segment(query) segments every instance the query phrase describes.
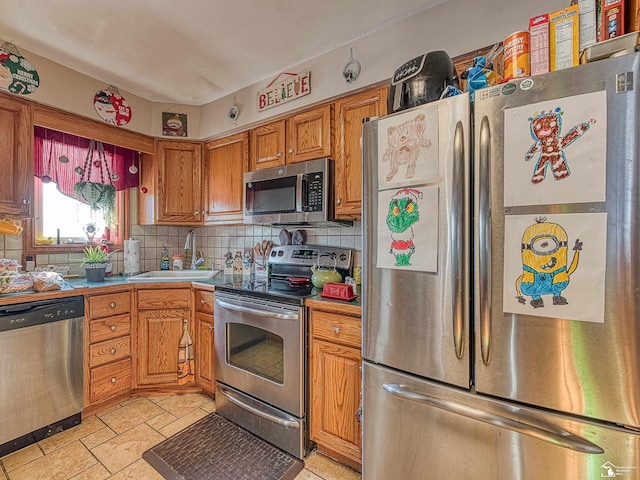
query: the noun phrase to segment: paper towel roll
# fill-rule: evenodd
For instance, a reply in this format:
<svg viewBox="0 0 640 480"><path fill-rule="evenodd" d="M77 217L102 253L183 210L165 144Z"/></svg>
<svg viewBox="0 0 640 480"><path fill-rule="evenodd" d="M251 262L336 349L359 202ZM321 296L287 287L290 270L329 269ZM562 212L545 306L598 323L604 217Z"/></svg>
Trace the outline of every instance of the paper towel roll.
<svg viewBox="0 0 640 480"><path fill-rule="evenodd" d="M129 240L124 240L124 271L125 275L133 275L137 274L141 272L140 267L140 242L132 238Z"/></svg>

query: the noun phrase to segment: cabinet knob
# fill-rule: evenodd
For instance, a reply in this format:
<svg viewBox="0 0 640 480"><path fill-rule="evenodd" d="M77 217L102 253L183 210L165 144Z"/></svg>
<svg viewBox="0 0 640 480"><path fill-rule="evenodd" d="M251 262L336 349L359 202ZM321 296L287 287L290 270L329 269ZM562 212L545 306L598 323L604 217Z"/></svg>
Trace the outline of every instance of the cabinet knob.
<svg viewBox="0 0 640 480"><path fill-rule="evenodd" d="M282 155L282 152L277 152L276 156L279 157L283 156Z"/></svg>
<svg viewBox="0 0 640 480"><path fill-rule="evenodd" d="M115 302L111 302L110 305L110 306L113 310L116 306L116 303Z"/></svg>
<svg viewBox="0 0 640 480"><path fill-rule="evenodd" d="M195 211L194 214L194 215L198 216L196 215L199 215L200 212L199 211Z"/></svg>
<svg viewBox="0 0 640 480"><path fill-rule="evenodd" d="M333 332L336 334L339 334L340 331L339 326L338 328L337 326L333 328Z"/></svg>
<svg viewBox="0 0 640 480"><path fill-rule="evenodd" d="M117 378L116 377L112 377L111 379L111 383L115 384L117 382Z"/></svg>
<svg viewBox="0 0 640 480"><path fill-rule="evenodd" d="M204 299L201 299L200 302L203 306L205 303L206 303Z"/></svg>
<svg viewBox="0 0 640 480"><path fill-rule="evenodd" d="M212 325L207 328L211 331L215 330L214 329L214 326Z"/></svg>
<svg viewBox="0 0 640 480"><path fill-rule="evenodd" d="M336 199L336 204L339 205L341 204L341 200L340 199Z"/></svg>
<svg viewBox="0 0 640 480"><path fill-rule="evenodd" d="M22 201L23 206L24 205L28 205L30 204L30 200L28 198L24 198Z"/></svg>
<svg viewBox="0 0 640 480"><path fill-rule="evenodd" d="M112 348L110 351L111 354L114 355L115 355L116 351L117 351L116 348Z"/></svg>
<svg viewBox="0 0 640 480"><path fill-rule="evenodd" d="M116 331L117 327L116 325L113 325L110 327L111 331Z"/></svg>
<svg viewBox="0 0 640 480"><path fill-rule="evenodd" d="M293 148L289 148L288 151L288 153L293 153L294 152Z"/></svg>

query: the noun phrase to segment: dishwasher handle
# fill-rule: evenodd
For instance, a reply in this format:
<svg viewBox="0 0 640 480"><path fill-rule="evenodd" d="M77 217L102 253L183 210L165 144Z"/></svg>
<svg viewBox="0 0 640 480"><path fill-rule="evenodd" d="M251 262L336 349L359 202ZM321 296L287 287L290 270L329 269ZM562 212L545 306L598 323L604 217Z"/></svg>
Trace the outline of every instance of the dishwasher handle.
<svg viewBox="0 0 640 480"><path fill-rule="evenodd" d="M583 438L564 430L556 431L551 426L544 428L525 421L518 420L505 416L471 407L463 404L412 391L399 384L383 384L383 389L390 394L404 399L421 403L492 425L536 438L555 445L582 453L595 454L601 454L605 451L600 447Z"/></svg>

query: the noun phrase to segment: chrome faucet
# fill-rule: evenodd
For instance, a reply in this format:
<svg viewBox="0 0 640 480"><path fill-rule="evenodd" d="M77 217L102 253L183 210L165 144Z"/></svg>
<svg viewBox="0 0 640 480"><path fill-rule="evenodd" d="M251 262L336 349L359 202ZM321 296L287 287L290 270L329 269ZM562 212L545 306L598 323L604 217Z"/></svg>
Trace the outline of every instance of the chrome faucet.
<svg viewBox="0 0 640 480"><path fill-rule="evenodd" d="M185 246L185 252L191 252L190 267L191 270L196 270L200 264L204 263L204 259L202 256L198 257L198 253L196 249L196 234L195 230L191 229L187 235ZM184 260L189 261L189 259L187 258Z"/></svg>

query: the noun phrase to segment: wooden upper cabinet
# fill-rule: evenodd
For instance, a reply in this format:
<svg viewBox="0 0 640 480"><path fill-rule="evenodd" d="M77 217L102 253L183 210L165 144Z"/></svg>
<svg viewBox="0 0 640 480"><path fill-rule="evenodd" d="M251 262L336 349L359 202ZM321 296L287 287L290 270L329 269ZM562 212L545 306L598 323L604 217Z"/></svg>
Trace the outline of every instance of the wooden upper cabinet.
<svg viewBox="0 0 640 480"><path fill-rule="evenodd" d="M16 216L30 216L33 197L33 130L31 122L31 112L27 105L17 100L0 96L0 165L2 169L2 175L0 175L0 214Z"/></svg>
<svg viewBox="0 0 640 480"><path fill-rule="evenodd" d="M249 147L249 135L248 131L205 143L204 174L204 189L205 205L204 220L205 224L217 224L242 222L242 200L244 181L244 173L248 171Z"/></svg>
<svg viewBox="0 0 640 480"><path fill-rule="evenodd" d="M203 222L202 195L202 143L197 143L166 141L157 141L154 161L156 165L157 183L157 223L182 224L197 224Z"/></svg>
<svg viewBox="0 0 640 480"><path fill-rule="evenodd" d="M301 112L281 120L257 127L250 132L250 170L254 171L260 169L281 166L287 164L325 157L330 157L332 153L331 135L332 123L333 103L328 103Z"/></svg>
<svg viewBox="0 0 640 480"><path fill-rule="evenodd" d="M286 163L294 163L314 159L331 156L331 125L333 104L329 103L294 115L287 119L286 134Z"/></svg>
<svg viewBox="0 0 640 480"><path fill-rule="evenodd" d="M250 132L251 137L250 144L250 167L251 171L266 168L280 166L285 164L285 146L286 138L285 136L286 120L282 120L259 126Z"/></svg>
<svg viewBox="0 0 640 480"><path fill-rule="evenodd" d="M361 218L362 194L362 150L361 146L362 126L363 119L369 117L381 117L387 114L387 87L377 87L372 89L336 100L335 104L336 124L334 137L335 185L336 217L343 219Z"/></svg>

